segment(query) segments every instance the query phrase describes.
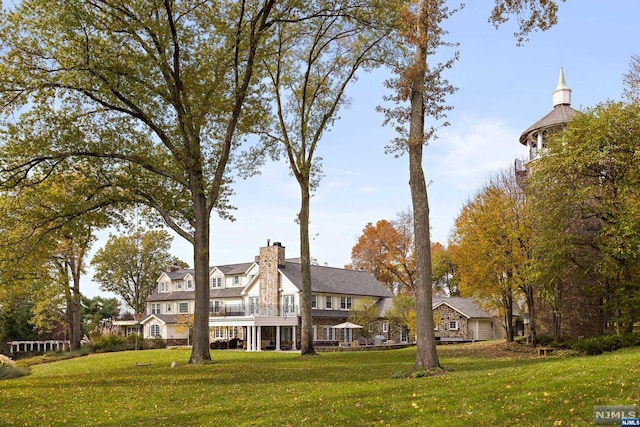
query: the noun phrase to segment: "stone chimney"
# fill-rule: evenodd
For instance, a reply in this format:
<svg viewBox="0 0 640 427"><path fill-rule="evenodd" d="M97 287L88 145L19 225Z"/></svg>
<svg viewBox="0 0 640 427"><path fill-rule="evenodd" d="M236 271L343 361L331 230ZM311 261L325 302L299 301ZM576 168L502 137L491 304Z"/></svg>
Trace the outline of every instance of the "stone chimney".
<svg viewBox="0 0 640 427"><path fill-rule="evenodd" d="M285 258L285 247L279 242L274 242L273 245L260 248L259 261L258 259L260 279L260 305L266 305L277 306L279 302L279 290L280 284L278 272L279 267L283 267Z"/></svg>
<svg viewBox="0 0 640 427"><path fill-rule="evenodd" d="M174 272L180 270L181 268L178 264L177 262L173 262L172 264L167 267L166 272Z"/></svg>

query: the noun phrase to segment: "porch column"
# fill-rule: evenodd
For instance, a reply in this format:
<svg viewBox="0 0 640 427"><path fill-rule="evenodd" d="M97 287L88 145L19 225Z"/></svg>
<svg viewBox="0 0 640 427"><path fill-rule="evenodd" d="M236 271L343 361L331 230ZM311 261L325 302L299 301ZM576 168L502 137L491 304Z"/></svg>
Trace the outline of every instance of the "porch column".
<svg viewBox="0 0 640 427"><path fill-rule="evenodd" d="M294 350L297 349L297 342L296 337L297 339L297 334L296 332L297 326L294 325L292 328L293 328L292 334L292 338L293 342L292 347Z"/></svg>
<svg viewBox="0 0 640 427"><path fill-rule="evenodd" d="M280 335L281 330L281 326L276 326L276 340L275 349L276 351L280 351L281 350L280 345L280 339L281 333Z"/></svg>
<svg viewBox="0 0 640 427"><path fill-rule="evenodd" d="M261 326L258 326L256 327L257 331L257 351L262 351L261 346Z"/></svg>
<svg viewBox="0 0 640 427"><path fill-rule="evenodd" d="M248 329L248 351L254 351L255 349L255 336L254 338L255 327L253 326L249 326Z"/></svg>

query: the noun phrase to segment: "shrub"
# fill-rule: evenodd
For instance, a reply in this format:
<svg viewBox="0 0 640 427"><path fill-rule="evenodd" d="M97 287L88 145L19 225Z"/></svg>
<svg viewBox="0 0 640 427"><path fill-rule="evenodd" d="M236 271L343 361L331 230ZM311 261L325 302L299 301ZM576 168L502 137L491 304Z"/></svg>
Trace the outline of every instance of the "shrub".
<svg viewBox="0 0 640 427"><path fill-rule="evenodd" d="M27 371L21 368L17 367L14 361L9 358L5 356L0 354L0 380L7 379L17 378L22 376L27 375Z"/></svg>
<svg viewBox="0 0 640 427"><path fill-rule="evenodd" d="M614 351L622 348L638 346L640 345L640 333L630 333L632 334L618 335L605 335L581 340L577 341L573 344L572 349L588 355L594 355L601 354L606 351Z"/></svg>
<svg viewBox="0 0 640 427"><path fill-rule="evenodd" d="M552 341L554 341L552 336L547 334L537 334L536 336L537 344L541 346L548 346L554 342Z"/></svg>

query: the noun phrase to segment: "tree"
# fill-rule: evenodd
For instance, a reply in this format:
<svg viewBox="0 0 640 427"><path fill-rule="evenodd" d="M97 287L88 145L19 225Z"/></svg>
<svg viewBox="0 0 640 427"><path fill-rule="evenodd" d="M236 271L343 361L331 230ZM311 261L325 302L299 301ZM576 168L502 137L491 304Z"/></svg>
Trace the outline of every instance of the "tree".
<svg viewBox="0 0 640 427"><path fill-rule="evenodd" d="M268 69L268 79L275 103L275 115L272 128L261 133L269 147L274 141L278 144L275 148L284 150L291 171L299 186L301 198L300 209L296 221L299 226L302 283L301 288L301 355L315 355L313 343L309 230L311 194L318 185L321 177L321 159L317 158L316 151L323 134L334 124L339 109L347 103L345 91L350 82L355 80L357 72L380 63L381 52L380 47L391 28L384 20L393 17L393 9L386 6L387 2L374 2L371 7L358 1L346 0L336 2L320 0L306 3L310 14L319 9L326 12L313 15L303 26L282 20L275 27L275 60Z"/></svg>
<svg viewBox="0 0 640 427"><path fill-rule="evenodd" d="M624 90L625 95L630 102L634 102L636 103L640 102L640 56L636 55L632 55L630 62L630 68L628 72L624 76L625 89Z"/></svg>
<svg viewBox="0 0 640 427"><path fill-rule="evenodd" d="M460 296L460 292L458 286L458 275L456 270L456 266L451 258L451 251L446 247L437 242L432 244L431 248L432 262L432 279L434 295Z"/></svg>
<svg viewBox="0 0 640 427"><path fill-rule="evenodd" d="M379 309L374 300L370 298L358 301L350 310L349 313L348 321L361 326L360 335L370 342L373 334L375 332L372 327L379 319Z"/></svg>
<svg viewBox="0 0 640 427"><path fill-rule="evenodd" d="M393 109L382 109L386 116L386 123L395 122L400 135L391 149L401 153L408 152L409 162L409 182L414 218L413 229L416 263L416 278L415 287L416 307L417 351L414 369L431 369L440 367L436 349L432 312L431 269L429 207L426 183L422 166L422 155L423 145L434 135L435 127L425 133L425 116L430 116L436 121L444 118L446 111L451 108L443 104L444 98L455 90L447 81L442 79L442 71L452 65L458 54L446 64L434 67L427 67L427 57L435 53L436 49L447 44L442 41L442 36L447 33L439 25L451 14L442 0L419 0L414 9L408 8L405 15L407 19L406 31L401 35L414 50L413 58L408 55L395 65L396 78L389 80L388 86L397 92L388 99L398 104L409 100L409 107L399 106ZM408 133L404 128L408 121Z"/></svg>
<svg viewBox="0 0 640 427"><path fill-rule="evenodd" d="M81 300L80 282L85 270L85 258L94 240L94 230L105 227L110 223L110 214L105 211L88 212L80 217L74 214L75 208L86 206L86 186L93 183L79 172L86 166L79 162L71 171L66 165L50 175L51 180L45 180L41 175L33 174L31 184L22 188L18 191L6 193L5 202L2 207L2 225L0 232L2 239L2 260L5 266L14 268L8 278L28 287L33 295L42 296L34 301L34 321L40 330L49 330L51 326L47 322L58 318L60 309L64 309L71 349L80 348L82 322L80 314Z"/></svg>
<svg viewBox="0 0 640 427"><path fill-rule="evenodd" d="M352 249L352 259L351 268L364 270L369 272L395 294L409 293L413 295L415 276L415 258L413 250L413 240L411 234L402 233L396 228L395 224L386 220L379 220L374 227L371 223L366 225L356 244Z"/></svg>
<svg viewBox="0 0 640 427"><path fill-rule="evenodd" d="M455 222L452 259L458 267L460 275L459 287L463 293L474 296L482 303L498 310L502 313L508 341L513 341L513 318L514 296L517 290L522 291L526 299L529 313L532 319L531 325L532 337L535 343L535 316L533 287L528 276L528 270L531 260L531 224L527 219L524 203L524 196L517 183L514 171L505 171L490 180L474 199L465 205Z"/></svg>
<svg viewBox="0 0 640 427"><path fill-rule="evenodd" d="M226 168L240 142L239 136L263 117L264 106L269 105L262 97L260 68L272 50L266 42L274 22L279 19L302 20L295 1L203 2L190 0L162 1L55 1L35 0L22 3L0 23L0 101L7 131L3 137L2 183L11 189L28 184L35 170L44 178L61 165L86 159L96 165L94 193L88 198L97 205L143 205L152 208L169 227L192 244L194 251L195 287L194 339L190 363L210 360L208 328L208 287L210 216L213 211L228 218L228 200L231 178ZM22 113L17 123L13 123L13 113Z"/></svg>
<svg viewBox="0 0 640 427"><path fill-rule="evenodd" d="M81 312L82 322L88 334L94 331L99 331L106 320L112 320L118 317L120 312L120 302L115 298L105 298L100 296L96 296L92 298L82 296L82 303Z"/></svg>
<svg viewBox="0 0 640 427"><path fill-rule="evenodd" d="M129 235L117 236L111 235L103 248L99 249L91 260L91 264L95 269L94 280L99 283L101 290L111 292L119 296L134 312L138 316L144 313L147 298L155 289L157 279L168 266L175 262L179 262L173 258L169 252L173 238L164 230L147 230L138 229ZM184 261L179 263L185 265Z"/></svg>
<svg viewBox="0 0 640 427"><path fill-rule="evenodd" d="M581 292L587 292L593 300L600 300L607 324L618 332L630 332L640 317L638 307L640 260L640 199L636 191L640 183L640 172L636 159L636 143L640 135L640 107L637 103L629 104L610 101L588 109L572 119L565 131L549 139L547 152L528 181L536 215L536 272L548 285L546 295L551 298L558 310L564 310L563 302L566 298L567 286L579 287ZM581 311L583 316L591 316L584 306Z"/></svg>
<svg viewBox="0 0 640 427"><path fill-rule="evenodd" d="M396 140L395 150L409 153L409 179L414 217L414 231L418 277L416 297L417 315L417 351L415 369L427 369L439 367L435 344L431 312L431 263L429 225L429 208L427 188L422 167L422 149L424 144L436 134L434 125L425 133L425 115L436 121L444 118L449 106L444 105L444 98L455 90L442 76L442 71L452 66L457 56L443 65L428 67L427 60L438 48L448 45L441 40L446 33L441 27L442 22L450 15L444 0L421 0L407 8L407 31L402 35L415 51L413 57L404 56L394 65L397 78L388 83L397 93L389 99L398 103L409 101L410 108L383 109L389 122L395 122L400 135ZM516 35L519 43L523 42L531 31L549 29L556 21L557 3L552 0L496 0L490 19L497 26L507 21L511 15L518 15L519 31ZM404 127L408 123L408 133Z"/></svg>
<svg viewBox="0 0 640 427"><path fill-rule="evenodd" d="M391 309L387 311L386 316L389 320L392 326L401 327L406 327L412 336L416 336L416 312L415 308L416 302L414 297L407 294L395 296L393 300L393 305Z"/></svg>

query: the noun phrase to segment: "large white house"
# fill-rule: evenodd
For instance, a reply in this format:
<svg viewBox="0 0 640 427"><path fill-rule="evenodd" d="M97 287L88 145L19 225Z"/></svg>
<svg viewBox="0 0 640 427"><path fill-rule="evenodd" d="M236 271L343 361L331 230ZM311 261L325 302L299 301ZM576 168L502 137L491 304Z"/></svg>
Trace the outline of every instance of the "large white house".
<svg viewBox="0 0 640 427"><path fill-rule="evenodd" d="M300 261L285 259L285 247L278 243L261 248L254 262L212 267L209 273L210 298L209 305L209 319L210 341L214 347L218 343L244 346L247 350L258 351L266 348L275 349L297 349L300 338L300 294L302 282ZM321 342L351 342L357 332L352 329L333 327L347 320L351 308L362 302L374 302L379 308L380 323L378 332L388 332L388 325L383 319L383 309L388 306L393 294L368 272L312 265L311 269L312 309L314 340ZM169 344L189 344L189 320L194 311L194 270L174 267L160 276L156 290L148 299L146 316L141 322L144 338L162 338Z"/></svg>

